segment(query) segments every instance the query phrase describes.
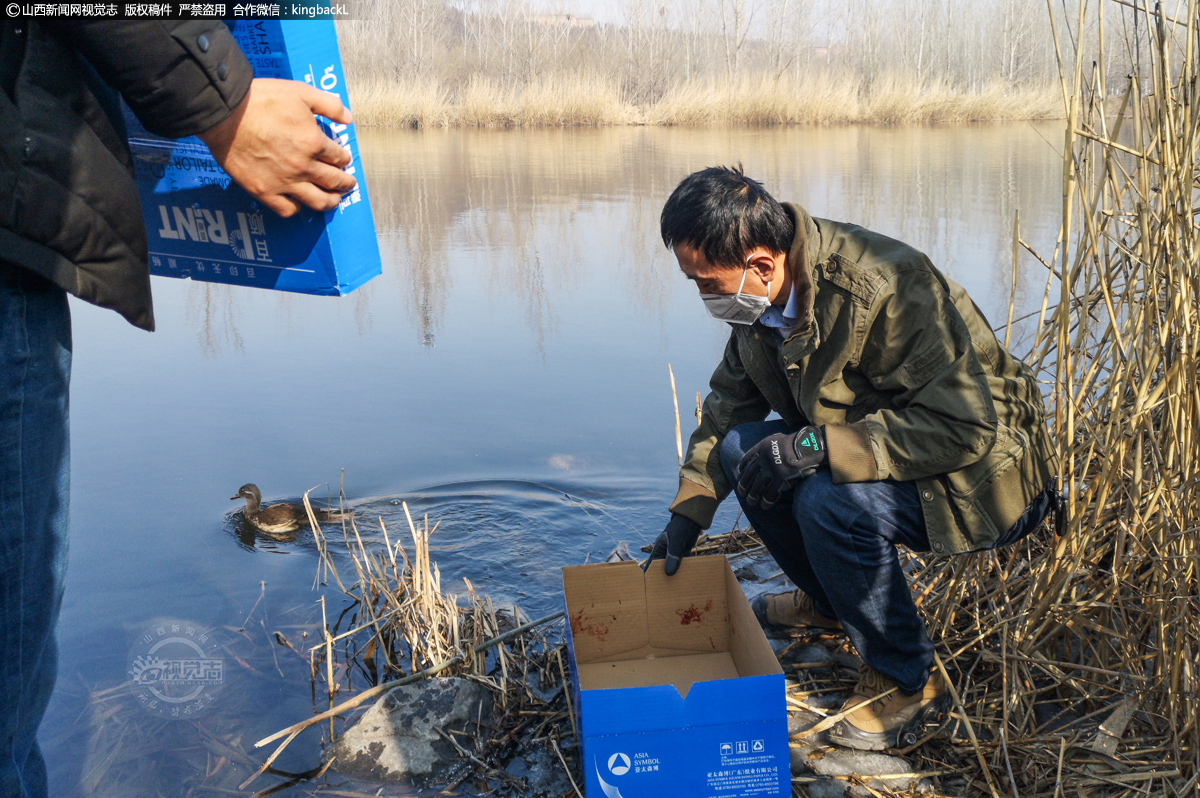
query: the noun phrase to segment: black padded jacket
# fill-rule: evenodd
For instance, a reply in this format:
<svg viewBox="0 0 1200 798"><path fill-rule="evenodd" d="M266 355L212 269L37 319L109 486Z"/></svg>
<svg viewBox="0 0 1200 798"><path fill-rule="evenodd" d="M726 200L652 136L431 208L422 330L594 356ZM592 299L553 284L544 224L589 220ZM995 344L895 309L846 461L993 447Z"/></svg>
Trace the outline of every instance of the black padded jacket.
<svg viewBox="0 0 1200 798"><path fill-rule="evenodd" d="M137 327L154 329L145 231L117 94L123 98L148 131L171 138L201 133L226 119L247 95L254 72L224 23L219 21L97 22L51 20L0 22L0 218L0 264L33 270L85 301L116 311Z"/></svg>

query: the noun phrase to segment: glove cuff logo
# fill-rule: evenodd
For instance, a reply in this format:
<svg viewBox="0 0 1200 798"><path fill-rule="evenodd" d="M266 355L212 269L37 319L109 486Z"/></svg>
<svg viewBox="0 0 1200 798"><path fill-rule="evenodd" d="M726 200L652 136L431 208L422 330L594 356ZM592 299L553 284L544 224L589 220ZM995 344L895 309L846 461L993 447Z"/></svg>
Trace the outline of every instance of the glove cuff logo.
<svg viewBox="0 0 1200 798"><path fill-rule="evenodd" d="M801 449L808 449L814 454L822 452L822 445L817 431L810 428L807 432L803 432L795 437L795 449L798 456L803 456Z"/></svg>

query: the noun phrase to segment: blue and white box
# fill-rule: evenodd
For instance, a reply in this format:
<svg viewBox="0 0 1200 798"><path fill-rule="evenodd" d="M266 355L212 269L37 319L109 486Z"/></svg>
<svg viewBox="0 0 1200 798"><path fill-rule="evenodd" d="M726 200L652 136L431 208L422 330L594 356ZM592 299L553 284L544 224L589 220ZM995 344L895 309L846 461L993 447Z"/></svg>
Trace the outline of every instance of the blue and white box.
<svg viewBox="0 0 1200 798"><path fill-rule="evenodd" d="M581 760L587 798L786 798L792 794L787 727L786 690L783 672L724 556L699 556L686 558L675 576L666 577L662 561L652 562L645 575L635 562L607 563L563 568L572 697L581 744Z"/></svg>
<svg viewBox="0 0 1200 798"><path fill-rule="evenodd" d="M381 272L381 261L354 126L318 119L326 133L350 150L352 160L346 171L354 175L359 185L332 211L320 213L304 208L286 220L259 203L222 171L198 137L168 140L149 133L127 112L130 144L149 242L151 274L322 295L345 295ZM233 35L253 65L256 77L296 79L336 94L348 108L349 102L333 20L274 21L228 21Z"/></svg>

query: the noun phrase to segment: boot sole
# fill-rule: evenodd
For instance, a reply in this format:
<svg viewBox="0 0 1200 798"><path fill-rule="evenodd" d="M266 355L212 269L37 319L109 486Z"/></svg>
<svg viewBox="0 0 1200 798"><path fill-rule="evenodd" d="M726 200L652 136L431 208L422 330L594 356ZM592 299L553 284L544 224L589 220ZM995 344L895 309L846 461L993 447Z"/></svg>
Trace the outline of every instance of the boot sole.
<svg viewBox="0 0 1200 798"><path fill-rule="evenodd" d="M865 732L844 719L835 724L828 732L828 741L839 746L857 750L874 751L907 747L915 744L920 738L920 733L928 717L936 718L947 712L953 701L948 694L943 694L922 709L912 718L900 726L884 732Z"/></svg>

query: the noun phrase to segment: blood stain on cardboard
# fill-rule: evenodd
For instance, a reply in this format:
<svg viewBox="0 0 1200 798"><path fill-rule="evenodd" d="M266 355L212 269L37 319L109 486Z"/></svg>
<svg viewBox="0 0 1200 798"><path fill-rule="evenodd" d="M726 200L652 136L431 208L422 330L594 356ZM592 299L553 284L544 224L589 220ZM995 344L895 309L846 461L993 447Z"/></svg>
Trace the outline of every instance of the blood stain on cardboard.
<svg viewBox="0 0 1200 798"><path fill-rule="evenodd" d="M595 637L601 641L605 640L607 635L610 631L608 625L599 623L589 620L586 623L583 618L584 611L580 610L578 614L570 617L571 630L573 634L583 633ZM611 618L616 621L616 615Z"/></svg>
<svg viewBox="0 0 1200 798"><path fill-rule="evenodd" d="M676 614L681 618L680 624L685 626L694 623L702 622L704 614L712 609L712 599L709 599L702 610L697 608L693 602L686 610L676 610Z"/></svg>

